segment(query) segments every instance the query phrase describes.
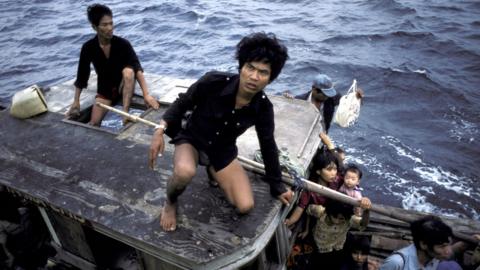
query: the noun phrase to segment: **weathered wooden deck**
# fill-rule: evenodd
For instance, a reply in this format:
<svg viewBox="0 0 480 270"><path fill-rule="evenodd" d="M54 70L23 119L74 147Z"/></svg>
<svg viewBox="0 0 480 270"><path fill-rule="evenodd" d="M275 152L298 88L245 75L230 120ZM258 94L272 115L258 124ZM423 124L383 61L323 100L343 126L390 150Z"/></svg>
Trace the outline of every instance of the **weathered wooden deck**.
<svg viewBox="0 0 480 270"><path fill-rule="evenodd" d="M166 181L171 174L171 153L167 152L159 161L157 172L147 168L147 146L136 144L127 140L115 140L111 134L66 124L62 122L58 114L46 114L31 120L23 121L14 119L4 112L0 116L0 139L3 143L0 147L0 182L15 192L81 222L87 223L95 229L156 256L167 257L187 266L200 265L228 255L233 251L248 247L267 230L280 209L280 205L270 196L268 185L255 175L251 175L255 194L256 207L250 215L238 216L224 198L220 190L209 186L202 168L180 200L178 230L172 233L165 233L160 229L158 219L159 212L164 200Z"/></svg>
<svg viewBox="0 0 480 270"><path fill-rule="evenodd" d="M54 228L64 222L86 226L163 261L182 268L203 269L236 268L252 260L265 248L286 213L279 202L270 195L269 188L260 175L250 174L255 196L255 208L249 215L238 215L226 200L221 190L209 186L204 167L199 167L197 175L179 200L178 226L176 231L171 233L162 232L157 219L164 201L166 182L172 173L172 147L167 147L163 157L158 159L155 172L147 167L148 148L153 130L136 122L117 133L65 121L63 114L68 108L73 96L73 88L69 82L51 88L46 94L50 112L27 120L19 120L11 117L6 110L0 113L0 183L11 192L36 203L47 211ZM310 104L300 101L273 97L276 113L276 136L279 146L287 149L294 156L301 154L297 161L305 170L319 142L318 134L321 127L318 123L318 114ZM162 78L150 74L147 78L151 91L167 104L172 92L186 90L185 86L162 83ZM87 247L69 246L60 239L76 238L73 231L57 229L57 241L72 253L93 262ZM244 138L239 139L240 154L251 158L257 141L254 131L249 130ZM93 102L94 91L89 87L82 95L82 109ZM145 118L157 122L168 106L164 105L159 111L146 111ZM292 134L298 141L292 141ZM306 149L300 151L304 144Z"/></svg>

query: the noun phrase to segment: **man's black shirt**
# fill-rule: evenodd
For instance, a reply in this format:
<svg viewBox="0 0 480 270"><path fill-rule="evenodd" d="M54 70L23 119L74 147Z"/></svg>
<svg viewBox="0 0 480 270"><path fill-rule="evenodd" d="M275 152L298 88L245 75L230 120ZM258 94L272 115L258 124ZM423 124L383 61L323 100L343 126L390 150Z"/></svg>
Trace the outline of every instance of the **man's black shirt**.
<svg viewBox="0 0 480 270"><path fill-rule="evenodd" d="M99 44L98 37L96 34L95 37L84 43L81 50L77 73L77 77L74 85L79 88L82 89L87 87L90 74L90 65L92 62L98 77L97 88L97 92L106 98L111 99L114 94L112 91L118 91L122 78L122 70L126 67L131 67L135 73L139 70L143 70L136 54L132 46L127 40L117 36L113 36L111 40L110 56L107 59Z"/></svg>

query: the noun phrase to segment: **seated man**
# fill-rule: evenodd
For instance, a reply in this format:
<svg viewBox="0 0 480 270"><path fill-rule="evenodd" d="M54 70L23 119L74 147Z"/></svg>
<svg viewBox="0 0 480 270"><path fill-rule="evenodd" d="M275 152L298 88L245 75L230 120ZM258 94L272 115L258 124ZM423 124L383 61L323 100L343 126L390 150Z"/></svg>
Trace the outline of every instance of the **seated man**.
<svg viewBox="0 0 480 270"><path fill-rule="evenodd" d="M334 114L336 105L337 107L342 96L343 95L338 94L333 85L332 81L328 75L322 74L318 74L313 80L311 90L305 93L295 96L295 98L309 101L319 110L323 117L325 133L328 133ZM357 97L361 99L364 96L362 88L357 88ZM283 95L288 98L294 98L287 92Z"/></svg>
<svg viewBox="0 0 480 270"><path fill-rule="evenodd" d="M428 270L442 269L442 267L448 265L448 269L454 270L462 268L454 261L448 261L453 255L451 240L453 234L451 228L439 218L434 216L426 216L413 222L410 227L414 243L395 252L385 260L379 270L423 269Z"/></svg>
<svg viewBox="0 0 480 270"><path fill-rule="evenodd" d="M274 36L263 33L256 33L245 37L237 45L236 57L239 64L239 74L220 72L209 72L188 88L186 93L180 94L176 101L167 110L153 136L149 153L150 167L153 168L156 158L164 150L164 131L170 137L175 145L173 174L167 184L166 192L167 197L160 218L161 227L168 232L176 229L177 200L195 175L197 166L201 160L208 161L207 171L219 184L230 203L234 205L239 213L244 214L249 212L254 205L252 188L247 174L237 159L238 151L235 140L251 126L255 126L261 151L265 164L266 178L270 185L271 194L287 205L293 198L293 194L281 181L281 172L277 148L274 136L274 114L273 105L263 91L280 73L288 56L286 48ZM193 110L183 129L181 122L186 112Z"/></svg>
<svg viewBox="0 0 480 270"><path fill-rule="evenodd" d="M122 99L124 111L128 113L132 96L134 91L135 80L137 80L142 90L146 105L158 109L160 104L149 94L142 68L135 52L130 43L125 39L113 35L113 28L112 11L106 6L98 4L93 4L87 8L88 19L96 33L95 37L83 44L80 55L76 80L74 84L76 88L75 92L74 101L70 109L67 113L68 116L78 115L80 110L80 96L82 89L87 87L90 74L90 65L92 62L98 77L96 101L108 105L113 105ZM95 104L92 109L91 117L89 124L99 127L107 111L107 110ZM124 118L124 125L126 122L126 118Z"/></svg>

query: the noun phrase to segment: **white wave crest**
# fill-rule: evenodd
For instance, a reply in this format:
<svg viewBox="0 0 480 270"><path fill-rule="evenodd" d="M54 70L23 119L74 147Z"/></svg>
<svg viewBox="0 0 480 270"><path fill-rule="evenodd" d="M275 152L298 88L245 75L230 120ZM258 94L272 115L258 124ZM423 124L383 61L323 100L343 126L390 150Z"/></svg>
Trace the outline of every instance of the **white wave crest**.
<svg viewBox="0 0 480 270"><path fill-rule="evenodd" d="M471 196L471 188L465 183L467 179L463 179L460 177L450 172L445 171L441 168L431 167L426 167L420 166L413 169L422 179L429 182L434 183L446 189L454 191L459 194L467 196Z"/></svg>

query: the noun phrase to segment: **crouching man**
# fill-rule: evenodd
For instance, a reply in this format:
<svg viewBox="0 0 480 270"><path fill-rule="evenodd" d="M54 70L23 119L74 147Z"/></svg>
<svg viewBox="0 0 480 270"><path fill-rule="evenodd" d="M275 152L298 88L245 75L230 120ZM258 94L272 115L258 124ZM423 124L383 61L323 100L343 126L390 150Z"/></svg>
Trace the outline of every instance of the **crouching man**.
<svg viewBox="0 0 480 270"><path fill-rule="evenodd" d="M176 229L177 200L195 175L199 159L206 166L208 175L216 181L224 192L229 202L235 206L239 213L248 213L254 206L253 192L248 176L237 158L238 150L236 146L236 139L254 124L256 129L266 171L266 178L270 185L271 194L287 204L293 199L293 192L281 183L281 171L278 156L278 151L274 137L274 118L273 105L262 90L279 75L288 57L287 50L274 36L263 33L255 33L245 37L237 44L236 55L239 65L239 75L221 72L209 72L202 77L174 102L164 115L153 136L149 154L150 167L153 168L156 158L164 149L164 132L168 135L175 146L173 175L167 183L167 197L160 218L161 227L166 231L172 231ZM183 129L181 121L187 111L193 111Z"/></svg>

